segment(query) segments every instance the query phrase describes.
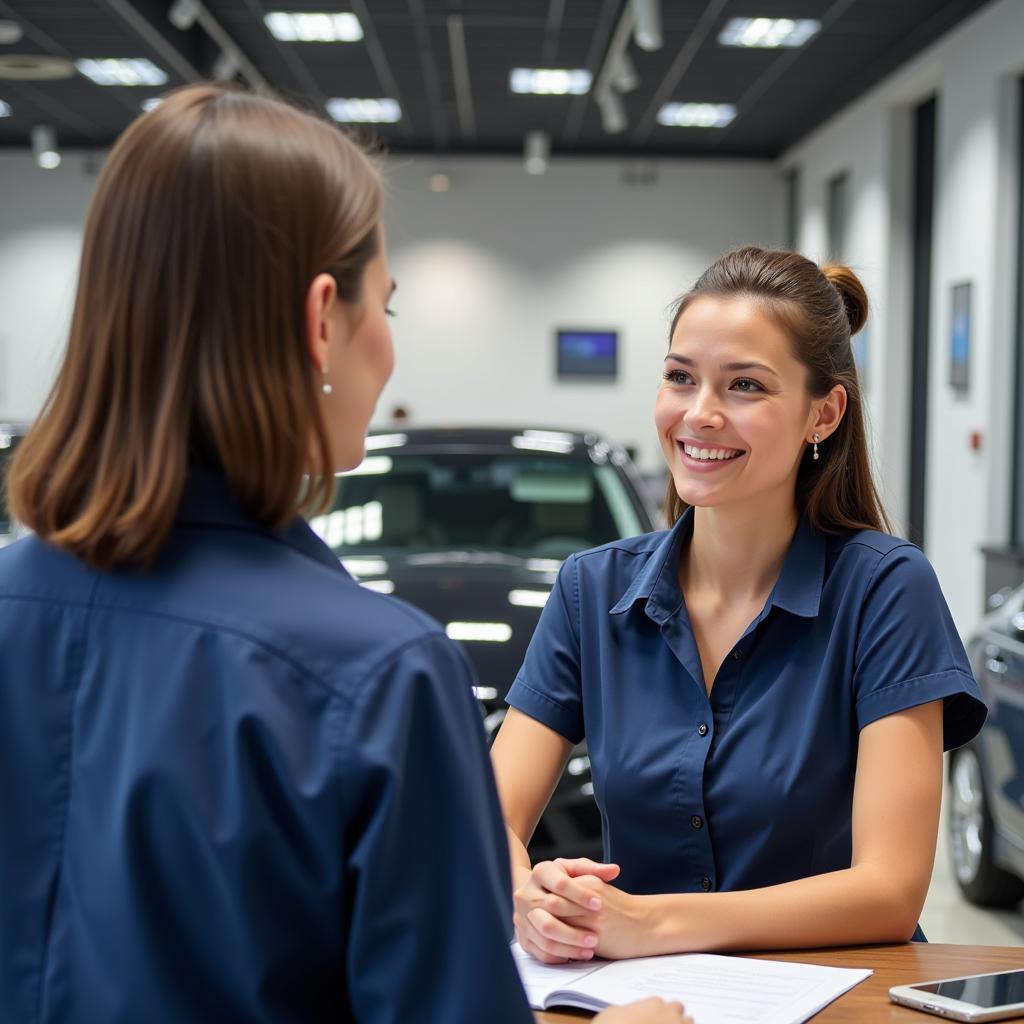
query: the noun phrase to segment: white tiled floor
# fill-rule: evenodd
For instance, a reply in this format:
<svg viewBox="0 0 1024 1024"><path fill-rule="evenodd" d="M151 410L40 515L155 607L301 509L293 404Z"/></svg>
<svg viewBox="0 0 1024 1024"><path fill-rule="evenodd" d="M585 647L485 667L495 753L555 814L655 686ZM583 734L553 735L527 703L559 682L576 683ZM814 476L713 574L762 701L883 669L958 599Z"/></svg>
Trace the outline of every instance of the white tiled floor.
<svg viewBox="0 0 1024 1024"><path fill-rule="evenodd" d="M993 911L975 907L963 899L951 870L946 834L945 799L934 870L928 895L921 918L921 925L928 939L932 942L1024 946L1024 905L1007 911Z"/></svg>

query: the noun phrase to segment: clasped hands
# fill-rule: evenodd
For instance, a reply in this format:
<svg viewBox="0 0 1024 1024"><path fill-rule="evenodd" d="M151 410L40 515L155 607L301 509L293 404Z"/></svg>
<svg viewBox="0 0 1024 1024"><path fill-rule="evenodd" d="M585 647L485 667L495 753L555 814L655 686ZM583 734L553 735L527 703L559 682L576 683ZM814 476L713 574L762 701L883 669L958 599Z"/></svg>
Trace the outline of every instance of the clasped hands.
<svg viewBox="0 0 1024 1024"><path fill-rule="evenodd" d="M616 864L602 864L585 858L573 859L559 858L535 864L525 882L514 891L514 922L518 941L527 952L544 963L561 963L571 960L587 960L596 955L611 959L645 955L644 942L650 898L628 894L610 884L618 876L620 869Z"/></svg>

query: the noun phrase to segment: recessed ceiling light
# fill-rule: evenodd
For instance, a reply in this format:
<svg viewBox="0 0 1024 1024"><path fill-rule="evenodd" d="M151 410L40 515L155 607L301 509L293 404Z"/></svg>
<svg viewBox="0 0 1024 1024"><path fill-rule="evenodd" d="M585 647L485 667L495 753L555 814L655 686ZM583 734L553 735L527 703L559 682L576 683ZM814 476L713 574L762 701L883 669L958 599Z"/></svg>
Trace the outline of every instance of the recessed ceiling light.
<svg viewBox="0 0 1024 1024"><path fill-rule="evenodd" d="M146 58L107 58L103 59L83 59L75 61L75 66L79 72L97 84L104 86L158 86L166 84L168 80L166 73Z"/></svg>
<svg viewBox="0 0 1024 1024"><path fill-rule="evenodd" d="M511 70L509 82L511 91L518 94L553 95L576 95L585 94L590 88L592 80L591 72L585 69L573 69L515 68Z"/></svg>
<svg viewBox="0 0 1024 1024"><path fill-rule="evenodd" d="M163 103L163 99L159 97L152 97L142 101L140 105L143 111L149 112L157 108Z"/></svg>
<svg viewBox="0 0 1024 1024"><path fill-rule="evenodd" d="M363 30L357 17L354 13L280 12L271 12L265 16L264 21L268 29L277 40L288 42L354 42L363 39Z"/></svg>
<svg viewBox="0 0 1024 1024"><path fill-rule="evenodd" d="M10 20L0 20L0 45L9 45L17 43L22 39L23 35L22 27L17 22Z"/></svg>
<svg viewBox="0 0 1024 1024"><path fill-rule="evenodd" d="M728 21L717 39L722 45L754 48L799 47L805 43L821 29L821 23L815 19L761 18L733 18Z"/></svg>
<svg viewBox="0 0 1024 1024"><path fill-rule="evenodd" d="M695 103L667 103L662 106L657 115L658 123L664 126L677 127L723 128L733 121L737 113L736 106L729 104Z"/></svg>
<svg viewBox="0 0 1024 1024"><path fill-rule="evenodd" d="M0 118L10 117L12 113L11 107L4 101L0 100Z"/></svg>
<svg viewBox="0 0 1024 1024"><path fill-rule="evenodd" d="M334 120L344 123L395 123L401 119L401 108L397 100L389 98L330 98L326 104L327 111Z"/></svg>

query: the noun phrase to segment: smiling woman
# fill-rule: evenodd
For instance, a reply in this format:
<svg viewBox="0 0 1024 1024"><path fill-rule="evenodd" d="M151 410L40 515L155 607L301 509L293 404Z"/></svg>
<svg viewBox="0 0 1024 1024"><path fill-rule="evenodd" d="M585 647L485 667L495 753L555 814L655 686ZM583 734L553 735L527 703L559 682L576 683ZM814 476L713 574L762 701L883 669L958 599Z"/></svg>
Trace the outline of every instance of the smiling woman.
<svg viewBox="0 0 1024 1024"><path fill-rule="evenodd" d="M861 396L850 341L868 314L865 290L847 267L819 267L798 254L747 247L719 259L678 302L654 416L671 479L667 531L605 545L566 560L507 701L513 705L492 748L513 859L516 931L524 949L547 962L696 950L807 947L907 940L914 932L930 876L938 820L942 750L964 744L981 728L985 707L933 572L919 549L892 536L869 469ZM525 846L572 746L585 736L604 830L606 860L530 863Z"/></svg>

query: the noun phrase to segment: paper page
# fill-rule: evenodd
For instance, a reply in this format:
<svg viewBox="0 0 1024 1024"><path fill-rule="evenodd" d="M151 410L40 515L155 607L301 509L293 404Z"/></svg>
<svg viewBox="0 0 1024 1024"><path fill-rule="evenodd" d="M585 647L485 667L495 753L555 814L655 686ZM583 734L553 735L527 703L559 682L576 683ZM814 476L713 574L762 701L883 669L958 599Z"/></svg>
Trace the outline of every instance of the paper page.
<svg viewBox="0 0 1024 1024"><path fill-rule="evenodd" d="M603 964L602 968L572 982L573 989L600 1003L621 1004L655 995L680 1000L699 1024L799 1024L868 976L872 971L705 954L690 954L617 961Z"/></svg>
<svg viewBox="0 0 1024 1024"><path fill-rule="evenodd" d="M531 1007L535 1009L543 1009L546 996L552 992L575 985L582 978L608 965L608 960L570 962L565 964L547 965L537 960L522 949L518 942L513 942L511 948L516 964Z"/></svg>

